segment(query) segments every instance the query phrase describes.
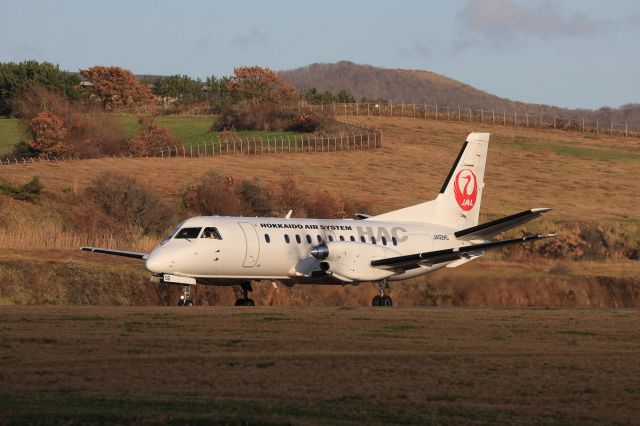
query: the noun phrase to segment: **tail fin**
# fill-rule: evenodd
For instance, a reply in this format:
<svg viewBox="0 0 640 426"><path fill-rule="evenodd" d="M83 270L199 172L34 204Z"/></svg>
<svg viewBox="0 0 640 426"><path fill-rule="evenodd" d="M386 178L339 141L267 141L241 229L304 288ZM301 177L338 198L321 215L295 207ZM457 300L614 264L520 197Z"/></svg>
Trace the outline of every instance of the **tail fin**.
<svg viewBox="0 0 640 426"><path fill-rule="evenodd" d="M484 174L490 133L470 133L463 145L438 195L434 200L386 213L370 218L370 220L389 220L436 223L460 229L477 226L484 182Z"/></svg>

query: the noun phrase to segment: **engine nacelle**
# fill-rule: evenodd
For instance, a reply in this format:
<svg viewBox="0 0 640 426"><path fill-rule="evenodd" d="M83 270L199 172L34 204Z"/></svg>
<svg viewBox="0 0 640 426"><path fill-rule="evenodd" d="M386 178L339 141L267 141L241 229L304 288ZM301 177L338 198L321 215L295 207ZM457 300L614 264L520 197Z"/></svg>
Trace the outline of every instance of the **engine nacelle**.
<svg viewBox="0 0 640 426"><path fill-rule="evenodd" d="M371 261L384 258L398 256L401 254L386 247L366 243L346 241L334 241L316 246L310 253L315 257L321 260L321 268L330 272L336 277L344 281L378 281L395 274L393 271L389 271L373 267L371 267Z"/></svg>

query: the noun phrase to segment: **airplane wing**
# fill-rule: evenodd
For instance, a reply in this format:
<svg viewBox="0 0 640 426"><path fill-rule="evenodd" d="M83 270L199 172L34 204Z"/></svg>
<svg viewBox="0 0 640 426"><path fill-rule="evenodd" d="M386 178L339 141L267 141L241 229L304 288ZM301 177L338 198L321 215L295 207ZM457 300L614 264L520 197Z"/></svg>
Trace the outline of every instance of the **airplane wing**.
<svg viewBox="0 0 640 426"><path fill-rule="evenodd" d="M462 259L467 259L476 256L481 255L484 250L494 249L514 244L534 241L545 238L553 237L558 234L547 234L545 235L538 235L528 236L521 238L492 242L441 250L394 257L376 260L371 261L371 266L387 270L400 269L406 270L410 269L414 269L420 266L430 266L441 263Z"/></svg>
<svg viewBox="0 0 640 426"><path fill-rule="evenodd" d="M97 253L112 255L126 257L140 259L147 259L148 255L147 253L142 253L126 251L115 250L102 248L90 247L81 247L81 250L86 251Z"/></svg>
<svg viewBox="0 0 640 426"><path fill-rule="evenodd" d="M454 233L455 237L460 240L485 240L498 234L536 218L551 210L550 208L537 208L528 210L475 226L458 231Z"/></svg>

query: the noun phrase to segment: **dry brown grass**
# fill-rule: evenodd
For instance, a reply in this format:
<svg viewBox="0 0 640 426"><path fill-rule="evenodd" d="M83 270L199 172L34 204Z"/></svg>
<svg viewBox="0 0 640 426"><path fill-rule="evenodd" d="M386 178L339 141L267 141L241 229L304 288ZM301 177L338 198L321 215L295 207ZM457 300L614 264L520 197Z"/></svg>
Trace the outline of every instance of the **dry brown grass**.
<svg viewBox="0 0 640 426"><path fill-rule="evenodd" d="M0 167L0 180L15 183L24 182L36 175L41 177L48 190L59 191L76 185L83 189L98 173L114 169L137 177L141 183L147 184L176 200L182 184L212 169L223 175L231 175L242 178L256 176L267 183L278 184L284 176L293 176L313 190L336 191L357 199L366 194L376 213L433 198L440 186L466 134L472 130L492 132L492 141L489 153L482 209L485 216L496 216L535 206L548 206L556 209L552 216L558 220L623 220L640 217L640 206L635 199L640 190L640 181L633 178L640 160L640 147L637 142L628 139L604 136L598 137L550 130L505 128L474 123L471 130L468 123L426 121L406 118L353 118L359 122L383 128L384 148L378 151L359 151L338 153L226 157L191 159L103 159L20 166Z"/></svg>
<svg viewBox="0 0 640 426"><path fill-rule="evenodd" d="M3 369L0 374L0 422L42 419L52 422L136 423L173 421L190 424L205 419L233 424L287 422L295 424L350 424L437 423L462 424L508 423L512 424L569 423L592 424L635 423L640 415L640 362L640 312L629 310L421 309L261 308L237 309L26 307L1 308L0 314Z"/></svg>

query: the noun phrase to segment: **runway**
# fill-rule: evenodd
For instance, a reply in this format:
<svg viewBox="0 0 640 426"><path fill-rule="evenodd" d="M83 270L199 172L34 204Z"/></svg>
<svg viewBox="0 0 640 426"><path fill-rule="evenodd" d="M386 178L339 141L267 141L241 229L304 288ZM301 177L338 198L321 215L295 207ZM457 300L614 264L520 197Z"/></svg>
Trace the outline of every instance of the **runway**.
<svg viewBox="0 0 640 426"><path fill-rule="evenodd" d="M53 306L12 307L0 307L0 422L68 422L130 424L167 422L186 423L209 421L233 424L312 424L537 423L635 423L640 415L640 310L394 308L233 308L229 307L159 308Z"/></svg>

